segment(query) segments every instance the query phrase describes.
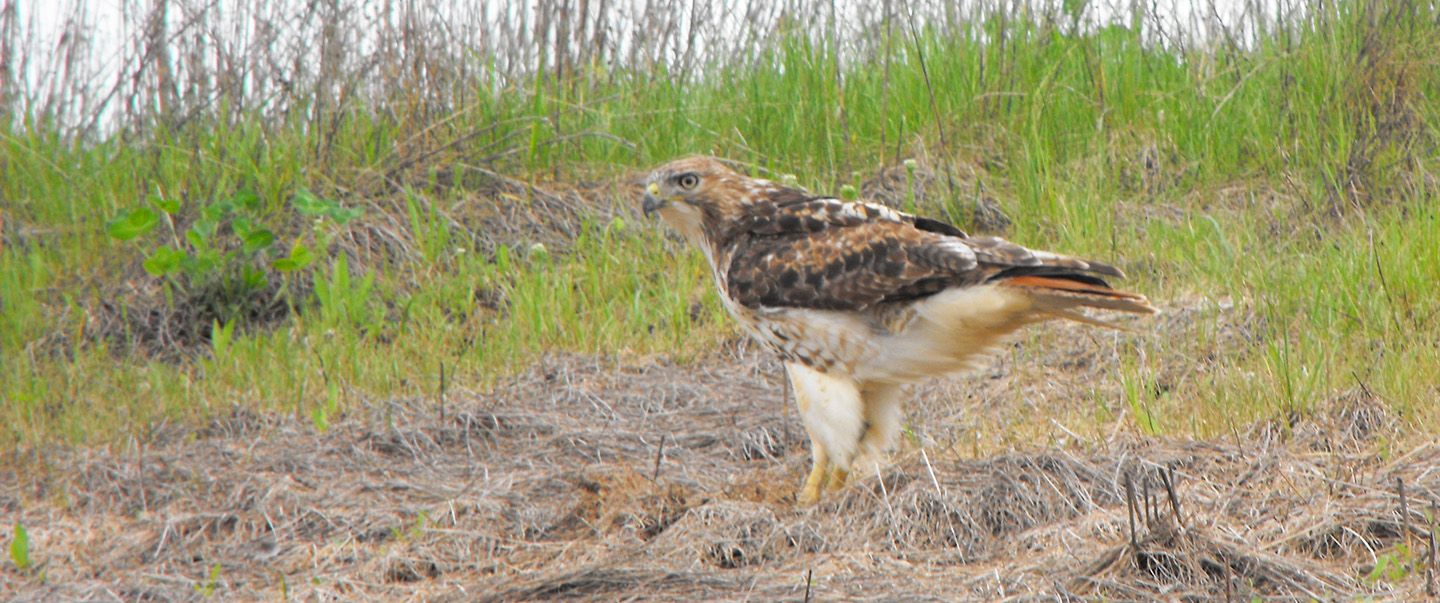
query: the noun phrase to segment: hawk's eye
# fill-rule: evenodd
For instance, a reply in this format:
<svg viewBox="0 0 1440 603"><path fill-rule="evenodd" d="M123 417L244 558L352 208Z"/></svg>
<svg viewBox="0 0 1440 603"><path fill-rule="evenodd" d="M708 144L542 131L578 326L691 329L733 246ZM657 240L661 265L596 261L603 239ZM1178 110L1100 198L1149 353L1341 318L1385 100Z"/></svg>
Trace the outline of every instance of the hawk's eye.
<svg viewBox="0 0 1440 603"><path fill-rule="evenodd" d="M682 188L687 189L694 189L699 183L699 177L693 173L684 173L677 177L677 184Z"/></svg>

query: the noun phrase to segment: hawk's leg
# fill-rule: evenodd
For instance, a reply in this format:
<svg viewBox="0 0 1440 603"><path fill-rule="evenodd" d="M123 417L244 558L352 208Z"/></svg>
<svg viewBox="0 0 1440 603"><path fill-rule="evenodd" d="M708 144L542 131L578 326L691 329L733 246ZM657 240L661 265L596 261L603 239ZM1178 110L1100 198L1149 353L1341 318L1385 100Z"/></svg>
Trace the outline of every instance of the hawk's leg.
<svg viewBox="0 0 1440 603"><path fill-rule="evenodd" d="M850 475L850 471L843 469L840 466L836 465L830 468L829 476L826 482L829 490L838 490L847 485Z"/></svg>
<svg viewBox="0 0 1440 603"><path fill-rule="evenodd" d="M824 445L812 438L812 468L796 501L803 504L812 504L818 501L820 495L820 491L826 480L829 463Z"/></svg>
<svg viewBox="0 0 1440 603"><path fill-rule="evenodd" d="M903 418L903 399L907 391L906 387L896 383L868 382L861 387L866 429L860 440L856 462L860 471L868 471L877 463L884 462L888 452L895 443L895 438L901 431L901 425Z"/></svg>
<svg viewBox="0 0 1440 603"><path fill-rule="evenodd" d="M818 500L821 487L828 481L832 489L842 487L847 480L848 472L866 428L863 404L859 388L853 378L846 375L832 375L796 362L786 363L801 418L812 440L813 466L798 500L803 503Z"/></svg>

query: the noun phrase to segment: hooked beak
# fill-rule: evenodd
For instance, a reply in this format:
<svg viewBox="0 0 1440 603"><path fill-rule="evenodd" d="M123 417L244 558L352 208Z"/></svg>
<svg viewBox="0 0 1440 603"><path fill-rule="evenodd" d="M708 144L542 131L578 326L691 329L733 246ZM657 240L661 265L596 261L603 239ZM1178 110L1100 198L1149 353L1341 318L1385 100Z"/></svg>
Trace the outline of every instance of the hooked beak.
<svg viewBox="0 0 1440 603"><path fill-rule="evenodd" d="M642 210L646 218L650 218L655 213L659 210L668 205L668 201L664 200L659 196L660 192L658 183L651 183L648 185L647 189L642 198Z"/></svg>

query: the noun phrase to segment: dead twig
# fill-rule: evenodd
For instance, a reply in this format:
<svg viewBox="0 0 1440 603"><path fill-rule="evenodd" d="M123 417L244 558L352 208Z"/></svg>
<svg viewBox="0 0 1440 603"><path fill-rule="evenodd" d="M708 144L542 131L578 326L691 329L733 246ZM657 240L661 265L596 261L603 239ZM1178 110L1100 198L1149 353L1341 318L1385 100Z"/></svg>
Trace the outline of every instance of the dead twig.
<svg viewBox="0 0 1440 603"><path fill-rule="evenodd" d="M1186 526L1181 514L1180 506L1174 486L1174 471L1173 466L1168 466L1161 473L1161 478L1171 504L1173 515L1176 522L1183 530Z"/></svg>

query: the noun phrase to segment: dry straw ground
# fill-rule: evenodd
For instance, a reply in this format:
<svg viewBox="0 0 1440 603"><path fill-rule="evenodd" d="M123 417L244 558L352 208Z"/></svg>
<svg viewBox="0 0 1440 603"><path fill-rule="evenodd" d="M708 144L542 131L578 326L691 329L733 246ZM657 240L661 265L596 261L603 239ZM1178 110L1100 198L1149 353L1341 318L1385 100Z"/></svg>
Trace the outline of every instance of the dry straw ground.
<svg viewBox="0 0 1440 603"><path fill-rule="evenodd" d="M1408 444L1394 418L1362 390L1326 406L1328 413L1248 426L1222 441L1181 441L1135 436L1124 415L1084 435L1055 422L1053 433L999 437L984 432L1041 404L1069 404L1080 390L1115 397L1115 385L1098 380L1118 346L1059 325L1008 351L972 378L920 387L904 452L854 485L809 508L796 508L792 494L808 464L804 434L783 393L776 364L737 340L692 363L553 355L509 382L483 394L452 385L445 397L369 402L322 433L292 418L237 412L197 432L161 427L149 448L82 449L49 459L45 473L2 476L0 507L30 529L33 553L45 580L7 568L0 575L0 598L17 601L347 600L570 601L1416 601L1426 598L1426 569L1434 566L1431 518L1440 490L1440 443ZM1197 311L1179 308L1149 336L1185 336Z"/></svg>

